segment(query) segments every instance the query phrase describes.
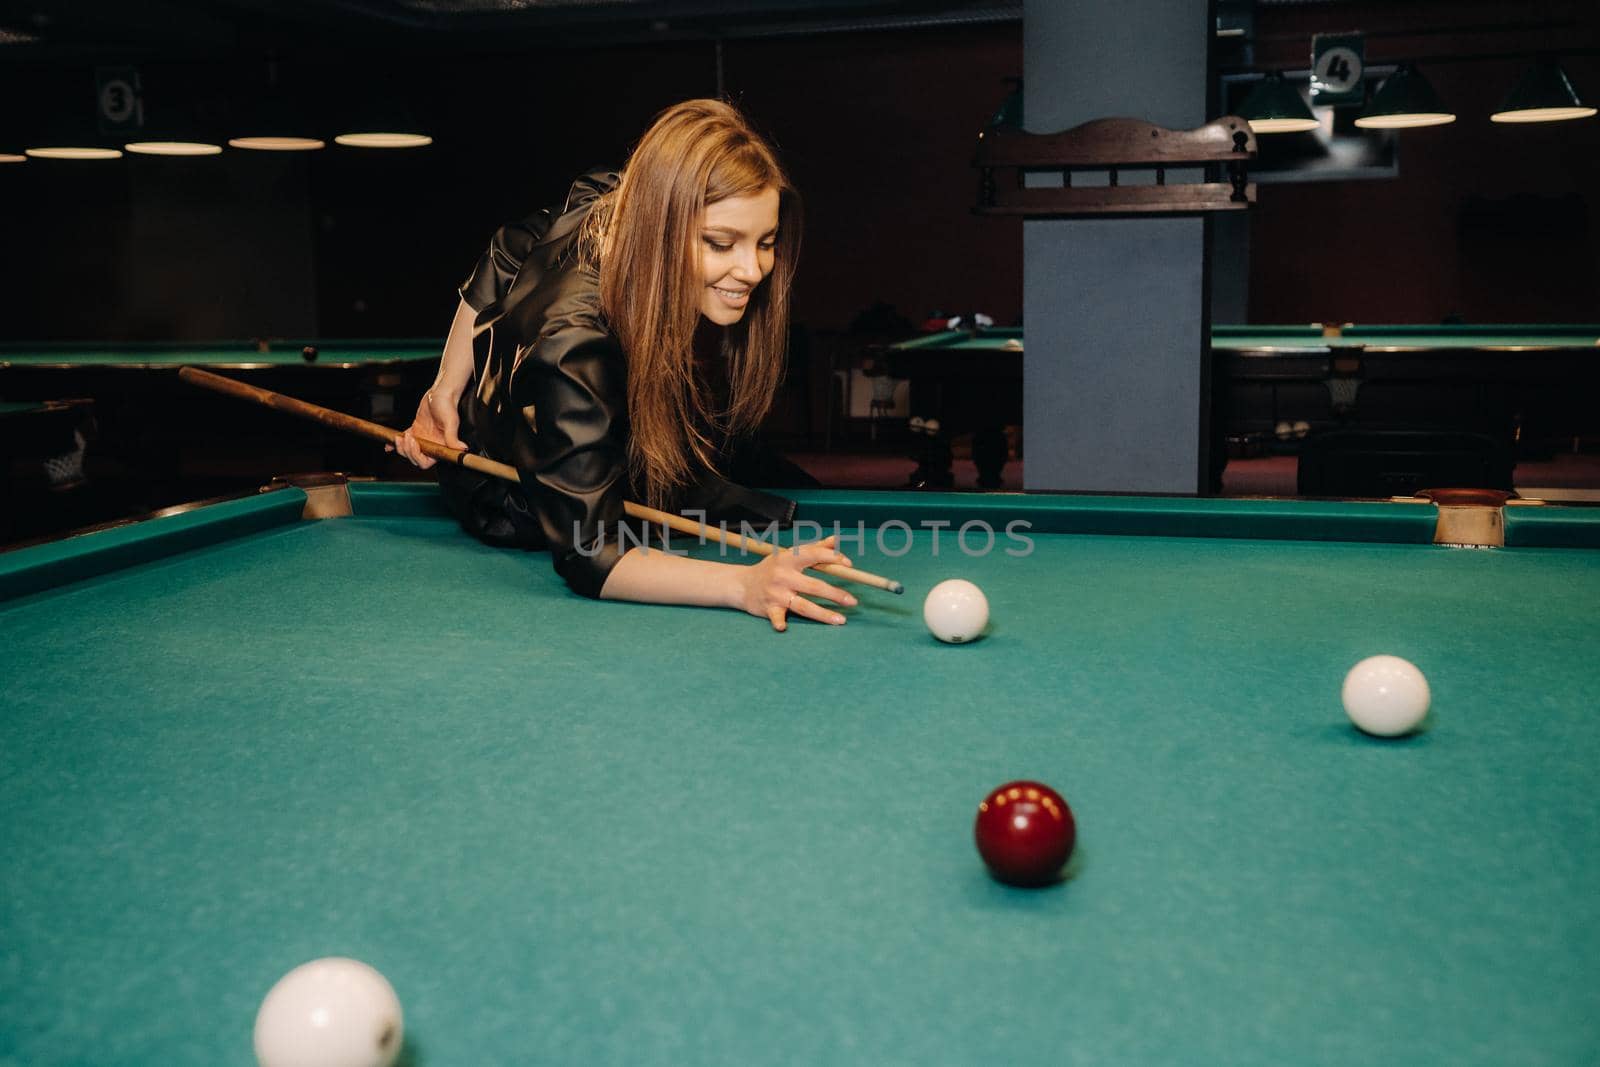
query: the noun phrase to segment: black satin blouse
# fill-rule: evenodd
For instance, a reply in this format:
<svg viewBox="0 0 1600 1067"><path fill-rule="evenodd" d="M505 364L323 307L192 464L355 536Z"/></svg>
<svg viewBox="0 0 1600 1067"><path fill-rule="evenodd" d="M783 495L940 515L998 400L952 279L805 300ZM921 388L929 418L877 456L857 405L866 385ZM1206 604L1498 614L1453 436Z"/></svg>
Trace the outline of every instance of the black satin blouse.
<svg viewBox="0 0 1600 1067"><path fill-rule="evenodd" d="M627 478L627 359L601 315L597 275L578 264L577 237L592 205L619 182L617 173L597 169L576 179L560 213L545 210L500 229L459 292L478 314L474 342L475 380L460 402L463 439L477 451L518 468L522 483L514 485L456 467L440 472L449 505L467 530L489 543L550 549L556 570L576 593L596 598L622 553L617 537L625 499L638 499ZM708 470L680 499L680 510L705 511L710 522L788 523L793 517L792 501L739 486Z"/></svg>

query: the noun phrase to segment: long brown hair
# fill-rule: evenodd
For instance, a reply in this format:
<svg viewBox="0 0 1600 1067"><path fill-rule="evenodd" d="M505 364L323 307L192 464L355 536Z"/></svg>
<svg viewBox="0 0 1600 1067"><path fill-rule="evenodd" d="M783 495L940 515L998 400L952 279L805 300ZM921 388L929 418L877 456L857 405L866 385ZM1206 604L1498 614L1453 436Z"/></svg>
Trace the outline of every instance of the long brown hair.
<svg viewBox="0 0 1600 1067"><path fill-rule="evenodd" d="M801 212L799 199L770 146L735 107L715 99L683 101L661 112L630 154L618 187L591 211L582 245L589 262L599 261L601 309L628 356L629 474L651 504L662 507L702 469L715 469L716 433L736 434L754 430L768 411L781 377L787 341L791 286L799 251ZM773 270L752 293L743 318L725 330L722 346L728 385L727 408L719 411L695 374L694 341L701 295L699 242L705 207L727 198L757 194L768 188L779 193L779 223Z"/></svg>

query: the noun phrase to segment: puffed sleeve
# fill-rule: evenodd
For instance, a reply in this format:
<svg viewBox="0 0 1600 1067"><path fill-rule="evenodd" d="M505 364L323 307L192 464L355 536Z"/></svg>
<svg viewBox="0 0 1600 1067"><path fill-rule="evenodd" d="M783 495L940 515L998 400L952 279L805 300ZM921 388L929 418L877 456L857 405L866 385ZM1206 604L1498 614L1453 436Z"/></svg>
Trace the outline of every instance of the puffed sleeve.
<svg viewBox="0 0 1600 1067"><path fill-rule="evenodd" d="M495 233L484 253L459 289L460 296L475 311L480 312L489 305L503 299L532 248L548 230L552 221L550 212L542 210L520 221L506 224Z"/></svg>
<svg viewBox="0 0 1600 1067"><path fill-rule="evenodd" d="M580 286L559 293L543 310L544 329L533 344L519 348L510 380L515 431L511 441L511 460L519 469L522 486L545 534L557 573L579 594L596 599L623 550L618 543L628 489L627 467L626 360L616 339L599 324L597 294Z"/></svg>

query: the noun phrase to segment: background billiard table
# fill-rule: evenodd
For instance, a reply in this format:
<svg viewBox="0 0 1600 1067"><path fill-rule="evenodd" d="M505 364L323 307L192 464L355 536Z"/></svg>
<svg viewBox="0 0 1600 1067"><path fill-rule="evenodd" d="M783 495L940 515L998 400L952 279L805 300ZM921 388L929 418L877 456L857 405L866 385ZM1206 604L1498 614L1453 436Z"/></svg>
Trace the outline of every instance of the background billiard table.
<svg viewBox="0 0 1600 1067"><path fill-rule="evenodd" d="M441 340L364 340L274 339L208 343L0 343L0 399L15 402L89 398L94 401L98 431L87 458L87 475L96 485L105 517L246 489L285 473L306 470L339 470L359 474L378 474L385 457L370 445L312 423L293 420L188 386L176 377L180 366L196 366L392 426L408 425L422 394L433 379L442 347ZM317 350L314 362L302 356L307 345Z"/></svg>
<svg viewBox="0 0 1600 1067"><path fill-rule="evenodd" d="M1503 443L1506 456L1543 457L1600 432L1600 325L1446 325L1312 325L1213 326L1209 375L1211 456L1216 489L1230 448L1300 451L1298 441L1278 441L1273 432L1280 422L1306 421L1313 434L1334 429L1466 432ZM1023 423L1024 330L1018 326L938 331L859 351L831 350L836 370L841 356L847 368L870 359L894 377L910 380L910 415L940 417L946 435L973 434L973 455L983 486L997 486L1006 454L1003 427ZM1382 495L1438 484L1437 473L1416 479L1372 478L1372 485L1323 494L1314 483L1300 490L1306 495ZM1034 350L1031 358L1049 360L1053 353ZM830 421L824 432L830 445L835 431Z"/></svg>
<svg viewBox="0 0 1600 1067"><path fill-rule="evenodd" d="M866 590L844 629L798 623L782 636L742 613L584 601L565 590L544 554L486 548L461 534L426 486L357 484L269 492L0 555L0 963L0 1060L31 1065L247 1063L254 1010L277 976L317 955L350 954L382 969L405 1002L409 1064L510 1063L1583 1063L1600 1051L1600 800L1594 604L1600 603L1600 514L1576 508L1507 507L1500 550L1432 545L1440 510L1429 504L819 492L798 495L803 519L865 525L857 562L906 582L904 599ZM992 786L1022 776L1054 784L1075 808L1081 836L1067 882L1038 892L1006 888L987 877L970 840L976 804ZM1429 675L1437 714L1426 733L1387 743L1361 736L1344 720L1337 693L1347 667L1380 650L1409 657ZM951 575L976 580L993 604L993 630L973 645L941 646L921 626L920 595ZM975 520L1031 523L1032 554L965 556L951 531Z"/></svg>

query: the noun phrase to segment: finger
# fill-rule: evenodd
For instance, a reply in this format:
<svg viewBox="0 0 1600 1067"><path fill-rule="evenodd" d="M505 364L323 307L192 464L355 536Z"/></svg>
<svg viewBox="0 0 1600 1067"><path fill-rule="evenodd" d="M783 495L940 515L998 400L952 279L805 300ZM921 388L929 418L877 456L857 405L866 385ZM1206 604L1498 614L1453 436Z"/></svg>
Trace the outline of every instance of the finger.
<svg viewBox="0 0 1600 1067"><path fill-rule="evenodd" d="M418 467L422 467L424 458L414 436L408 431L401 436L401 450L409 462Z"/></svg>
<svg viewBox="0 0 1600 1067"><path fill-rule="evenodd" d="M791 546L792 550L797 553L809 550L836 550L836 543L837 535L829 535L829 536L815 541L805 542L798 542Z"/></svg>
<svg viewBox="0 0 1600 1067"><path fill-rule="evenodd" d="M809 567L825 564L838 564L846 566L852 565L848 558L833 548L824 546L819 542L804 546L797 554L802 567Z"/></svg>
<svg viewBox="0 0 1600 1067"><path fill-rule="evenodd" d="M782 606L775 605L768 608L767 614L772 626L775 631L780 632L785 631L787 627L786 612Z"/></svg>
<svg viewBox="0 0 1600 1067"><path fill-rule="evenodd" d="M809 597L831 600L844 606L855 606L858 600L852 595L817 578L806 578L798 587L800 591Z"/></svg>
<svg viewBox="0 0 1600 1067"><path fill-rule="evenodd" d="M787 609L790 614L801 616L819 622L831 625L843 625L846 621L844 616L831 610L820 606L801 596L797 595L792 598Z"/></svg>

